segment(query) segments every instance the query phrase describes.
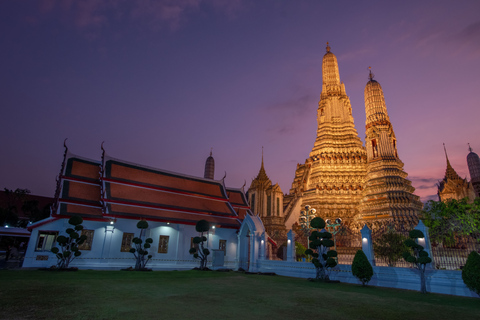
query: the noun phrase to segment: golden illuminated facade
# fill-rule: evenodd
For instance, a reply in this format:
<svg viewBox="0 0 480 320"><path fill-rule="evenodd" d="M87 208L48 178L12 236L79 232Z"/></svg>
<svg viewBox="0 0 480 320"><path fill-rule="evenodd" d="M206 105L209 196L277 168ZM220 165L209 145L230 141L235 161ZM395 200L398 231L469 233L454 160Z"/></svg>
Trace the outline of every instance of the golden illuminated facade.
<svg viewBox="0 0 480 320"><path fill-rule="evenodd" d="M418 223L418 214L422 207L419 197L413 194L414 190L410 181L406 179L407 174L403 169L404 164L399 158L397 150L397 143L394 131L389 118L381 85L373 79L373 75L370 71L370 79L365 87L366 135L365 141L367 152L367 166L363 198L359 207L360 214L355 219L364 222L373 221L373 225L393 221L397 225L413 227Z"/></svg>
<svg viewBox="0 0 480 320"><path fill-rule="evenodd" d="M327 52L323 58L322 69L323 83L317 113L317 137L309 157L304 164L298 164L289 197L285 197L286 202L286 228L291 228L294 223L298 221L300 210L309 205L317 210L317 214L323 218L333 219L340 217L348 224L359 214L358 207L363 195L363 188L365 181L367 154L362 142L355 128L350 101L346 93L344 84L340 80L337 60L327 43Z"/></svg>
<svg viewBox="0 0 480 320"><path fill-rule="evenodd" d="M286 236L287 231L285 227L283 209L283 194L278 184L272 184L264 169L263 154L262 152L262 157L261 167L257 176L252 182L247 192L251 210L254 214L260 217L264 225L266 231L271 238L277 242L283 240Z"/></svg>
<svg viewBox="0 0 480 320"><path fill-rule="evenodd" d="M472 183L467 180L460 177L450 164L446 150L445 145L444 146L447 165L445 176L442 181L438 182L438 196L440 201L445 202L452 199L459 200L466 198L471 202L475 199L475 191Z"/></svg>
<svg viewBox="0 0 480 320"><path fill-rule="evenodd" d="M284 197L285 224L288 230L298 222L300 211L308 204L317 210L317 215L325 219L343 218L343 224L348 226L354 232L359 230L366 223L373 227L392 222L412 225L418 221L417 216L422 207L419 197L413 194L414 190L403 168L403 164L398 156L395 135L389 119L382 90L379 83L371 78L365 89L366 127L366 149L355 128L351 104L344 85L340 80L337 60L327 43L327 51L323 58L322 69L323 83L317 113L317 135L313 148L304 164L298 164L290 193Z"/></svg>

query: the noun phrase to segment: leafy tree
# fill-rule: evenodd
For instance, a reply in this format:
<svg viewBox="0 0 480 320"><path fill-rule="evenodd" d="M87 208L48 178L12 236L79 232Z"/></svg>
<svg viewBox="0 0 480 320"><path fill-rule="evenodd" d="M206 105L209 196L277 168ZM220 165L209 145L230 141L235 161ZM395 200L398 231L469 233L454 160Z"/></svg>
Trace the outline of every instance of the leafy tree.
<svg viewBox="0 0 480 320"><path fill-rule="evenodd" d="M189 253L192 254L194 258L200 260L200 270L207 270L207 258L210 253L209 249L204 247L204 242L207 242L207 237L203 234L209 231L210 226L208 221L204 220L201 220L196 223L196 228L195 226L197 232L201 233L201 236L194 237L193 242L194 244L198 244L199 248L194 247L189 250Z"/></svg>
<svg viewBox="0 0 480 320"><path fill-rule="evenodd" d="M444 242L448 245L453 245L455 242L455 235L469 236L480 240L480 198L476 198L473 203L468 203L468 198L460 200L452 199L446 202L428 201L422 212L424 224L429 228L430 239L436 243Z"/></svg>
<svg viewBox="0 0 480 320"><path fill-rule="evenodd" d="M409 250L404 252L403 257L406 261L411 263L419 270L421 278L421 293L427 293L426 288L425 271L426 265L432 261L430 257L428 256L428 252L424 251L424 247L418 244L415 240L425 237L422 231L414 229L409 232L409 239L405 240L404 243Z"/></svg>
<svg viewBox="0 0 480 320"><path fill-rule="evenodd" d="M79 216L74 215L68 221L69 224L73 226L73 228L66 228L67 237L62 235L58 236L56 240L60 248L54 246L51 250L52 253L56 254L57 260L57 264L58 268L63 269L68 268L70 263L77 257L81 255L81 251L79 249L79 245L83 244L88 236L79 234L83 228L82 224L84 220Z"/></svg>
<svg viewBox="0 0 480 320"><path fill-rule="evenodd" d="M305 253L306 249L301 243L296 241L295 244L296 255L297 259L300 259L305 257Z"/></svg>
<svg viewBox="0 0 480 320"><path fill-rule="evenodd" d="M373 275L373 269L365 254L362 250L358 250L355 255L353 260L352 267L352 274L361 281L363 286L367 286L366 285L371 279Z"/></svg>
<svg viewBox="0 0 480 320"><path fill-rule="evenodd" d="M26 189L19 189L13 190L5 188L4 189L5 198L0 205L0 225L6 225L24 228L27 226L29 221L33 222L41 220L48 217L50 214L50 204L41 209L39 206L39 200L29 199L30 190ZM24 216L28 217L28 219L19 219L19 214L23 212Z"/></svg>
<svg viewBox="0 0 480 320"><path fill-rule="evenodd" d="M137 224L137 228L140 229L140 236L132 239L132 244L133 242L134 247L129 250L134 256L136 260L135 270L144 270L147 263L152 257L152 255L148 255L148 250L153 242L154 241L150 238L145 239L145 242L143 239L145 236L146 230L149 226L147 221L141 219Z"/></svg>
<svg viewBox="0 0 480 320"><path fill-rule="evenodd" d="M389 267L394 267L397 261L401 259L403 252L407 249L403 242L407 239L405 236L392 230L388 230L388 231L382 234L373 244L375 255L381 258L385 259Z"/></svg>
<svg viewBox="0 0 480 320"><path fill-rule="evenodd" d="M329 281L328 269L335 267L337 263L335 259L338 253L334 250L330 250L329 248L334 246L334 242L332 239L332 234L324 230L325 226L325 221L319 217L315 217L310 224L312 229L314 229L309 237L310 242L309 247L304 253L313 256L312 262L316 269L316 279L325 281Z"/></svg>
<svg viewBox="0 0 480 320"><path fill-rule="evenodd" d="M2 226L5 225L14 226L14 227L18 226L19 221L17 203L23 203L30 192L30 190L26 189L20 189L18 188L15 190L4 188L5 200L0 209L0 223Z"/></svg>
<svg viewBox="0 0 480 320"><path fill-rule="evenodd" d="M462 278L467 287L471 290L480 295L480 254L474 251L473 251L468 255L467 261L465 265L462 269Z"/></svg>

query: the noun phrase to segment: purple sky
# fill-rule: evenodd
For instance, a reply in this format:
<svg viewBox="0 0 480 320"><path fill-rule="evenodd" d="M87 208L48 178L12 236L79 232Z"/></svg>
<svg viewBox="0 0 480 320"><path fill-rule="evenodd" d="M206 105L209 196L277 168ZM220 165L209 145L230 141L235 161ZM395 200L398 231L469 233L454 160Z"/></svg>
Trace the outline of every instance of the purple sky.
<svg viewBox="0 0 480 320"><path fill-rule="evenodd" d="M216 165L215 179L220 179L227 171L226 186L241 187L246 179L248 187L260 168L262 145L266 170L273 183L279 183L283 192L288 194L297 163L303 163L312 149L316 133L316 114L321 87L321 64L327 40L338 59L341 79L351 100L356 128L363 141L365 134L364 90L370 66L383 88L389 114L398 142L399 154L418 194L425 200L436 193L435 183L443 178L446 166L442 142L446 143L450 161L457 173L470 179L466 163L467 143L480 155L480 98L480 1L393 1L170 0L122 0L58 0L30 1L6 0L0 2L0 133L1 137L0 188L29 188L33 194L53 196L63 154L63 141L66 137L70 152L100 160L102 140L109 155L123 160L196 176L203 176L204 164L212 146Z"/></svg>

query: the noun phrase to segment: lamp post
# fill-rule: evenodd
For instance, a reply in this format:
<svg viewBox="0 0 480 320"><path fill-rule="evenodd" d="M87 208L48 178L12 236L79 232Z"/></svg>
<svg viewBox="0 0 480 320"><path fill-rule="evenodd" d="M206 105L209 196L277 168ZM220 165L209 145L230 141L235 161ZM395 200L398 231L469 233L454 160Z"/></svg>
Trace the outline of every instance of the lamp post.
<svg viewBox="0 0 480 320"><path fill-rule="evenodd" d="M309 240L308 238L310 234L310 223L316 216L316 210L309 205L305 205L305 210L300 211L300 224L302 229L304 233L307 238L307 249L308 247Z"/></svg>
<svg viewBox="0 0 480 320"><path fill-rule="evenodd" d="M336 235L340 230L340 228L336 228L341 226L342 219L341 218L337 218L333 223L330 219L327 219L325 222L327 231L331 233L333 235L334 241L334 246L336 252Z"/></svg>

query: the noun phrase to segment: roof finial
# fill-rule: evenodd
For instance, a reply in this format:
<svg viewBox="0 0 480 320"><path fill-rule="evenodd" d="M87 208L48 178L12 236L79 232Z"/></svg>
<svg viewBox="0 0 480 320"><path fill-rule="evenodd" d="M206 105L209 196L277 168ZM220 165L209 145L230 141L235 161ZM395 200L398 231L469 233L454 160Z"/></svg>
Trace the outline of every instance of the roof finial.
<svg viewBox="0 0 480 320"><path fill-rule="evenodd" d="M326 46L327 53L331 51L330 50L329 42L327 42L327 48Z"/></svg>
<svg viewBox="0 0 480 320"><path fill-rule="evenodd" d="M447 162L449 162L447 153L445 143L443 143L444 149L444 150L446 157Z"/></svg>
<svg viewBox="0 0 480 320"><path fill-rule="evenodd" d="M212 156L213 148L214 147L211 147L210 156Z"/></svg>
<svg viewBox="0 0 480 320"><path fill-rule="evenodd" d="M64 143L64 147L67 151L68 149L68 148L66 144L66 142L68 138L65 138Z"/></svg>
<svg viewBox="0 0 480 320"><path fill-rule="evenodd" d="M472 152L473 152L473 151L469 143L467 143L469 148L469 151Z"/></svg>
<svg viewBox="0 0 480 320"><path fill-rule="evenodd" d="M262 145L262 156L261 165L262 169L264 166L263 155L263 151L264 147Z"/></svg>
<svg viewBox="0 0 480 320"><path fill-rule="evenodd" d="M370 65L368 69L369 69L369 77L370 81L372 81L374 76L374 75L371 70L371 69Z"/></svg>

